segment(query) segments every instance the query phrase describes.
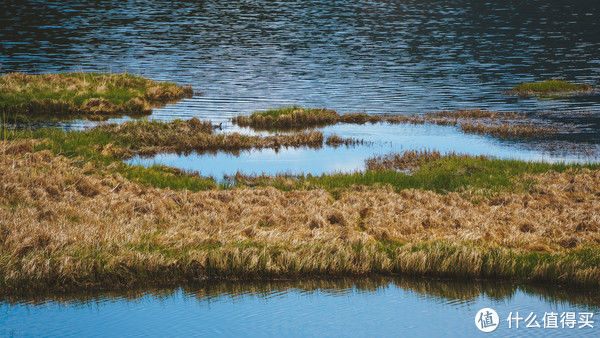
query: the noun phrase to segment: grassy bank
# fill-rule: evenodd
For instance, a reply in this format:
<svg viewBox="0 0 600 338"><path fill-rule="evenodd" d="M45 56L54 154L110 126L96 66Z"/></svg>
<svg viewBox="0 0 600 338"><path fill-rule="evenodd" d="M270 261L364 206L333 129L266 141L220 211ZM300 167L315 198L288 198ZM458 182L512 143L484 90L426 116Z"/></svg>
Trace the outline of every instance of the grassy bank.
<svg viewBox="0 0 600 338"><path fill-rule="evenodd" d="M331 110L302 108L295 106L291 106L254 113L249 116L240 115L231 119L234 124L259 130L299 130L341 123L358 124L386 122L392 124L434 124L444 126L456 126L466 133L488 135L502 139L541 139L554 137L561 129L557 126L531 121L523 114L511 112L500 112L476 109L468 110L443 111L410 116L400 115L371 115L363 113L352 113L340 115Z"/></svg>
<svg viewBox="0 0 600 338"><path fill-rule="evenodd" d="M383 274L429 275L456 278L494 278L594 286L599 286L600 205L597 195L600 190L600 173L596 167L494 160L456 155L444 156L429 152L372 159L373 169L362 173L268 179L257 185L243 184L224 187L199 176L164 167L130 167L88 144L90 134L76 132L62 141L48 131L37 131L39 138L18 138L0 143L0 281L1 293L50 288L60 289L118 288L141 284L177 283L211 278L232 279L252 279ZM120 142L141 142L135 147L142 148L146 139L131 131L126 132L119 130ZM94 141L118 144L105 129L93 131ZM398 171L409 168L412 174ZM176 128L192 128L183 124Z"/></svg>
<svg viewBox="0 0 600 338"><path fill-rule="evenodd" d="M152 108L163 106L167 103L174 102L193 95L193 89L189 86L182 86L168 82L159 82L132 75L127 73L115 74L93 73L66 73L33 75L20 73L9 73L0 76L0 112L10 121L26 121L34 119L51 120L65 120L79 118L102 120L121 115L140 116L149 115Z"/></svg>
<svg viewBox="0 0 600 338"><path fill-rule="evenodd" d="M581 95L592 94L595 90L592 86L585 84L573 83L561 80L552 79L538 82L524 82L505 92L508 95L515 95L527 97L528 96L558 96Z"/></svg>

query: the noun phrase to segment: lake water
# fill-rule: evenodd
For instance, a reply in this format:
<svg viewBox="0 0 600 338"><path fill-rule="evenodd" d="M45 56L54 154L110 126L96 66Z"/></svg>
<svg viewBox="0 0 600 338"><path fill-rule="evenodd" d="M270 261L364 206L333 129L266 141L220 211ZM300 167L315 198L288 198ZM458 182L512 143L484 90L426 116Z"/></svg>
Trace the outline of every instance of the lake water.
<svg viewBox="0 0 600 338"><path fill-rule="evenodd" d="M592 323L593 328L577 328L561 328L544 328L542 317L547 313L576 312L578 323L580 314L590 312L598 316L600 300L597 293L584 290L549 289L543 286L519 286L508 283L471 283L424 279L388 278L381 277L355 280L322 280L258 282L217 282L179 288L64 296L11 298L0 302L0 334L22 336L190 336L365 336L472 336L480 334L475 325L475 315L482 308L493 308L498 314L500 322L494 333L499 336L599 336L600 324ZM514 325L509 328L507 318L512 311L525 319L533 312L541 328L527 328L525 322L521 321L518 330Z"/></svg>
<svg viewBox="0 0 600 338"><path fill-rule="evenodd" d="M234 175L238 172L251 175L258 174L306 174L319 175L324 173L351 172L365 169L365 160L370 157L414 149L423 150L437 150L443 153L454 152L476 155L492 155L499 158L513 158L525 160L553 162L583 162L598 159L599 149L598 144L587 145L581 148L573 148L573 142L562 140L535 142L522 142L504 141L480 135L467 135L461 132L458 127L429 125L391 125L381 124L349 125L341 124L320 129L325 137L334 134L366 141L354 146L325 147L316 149L304 147L300 148L282 148L276 151L271 149L243 151L238 154L219 152L215 154L159 154L149 158L137 157L127 161L131 164L147 166L158 164L172 166L191 171L197 171L202 175L221 179L225 175ZM231 128L237 132L250 133L249 129Z"/></svg>
<svg viewBox="0 0 600 338"><path fill-rule="evenodd" d="M506 97L500 92L523 81L558 78L600 86L600 1L550 2L405 0L401 1L113 1L29 1L3 1L0 8L0 71L44 72L67 71L126 71L155 79L193 85L196 96L154 111L150 119L167 120L196 117L223 124L224 132L251 132L229 124L232 116L284 105L331 108L341 113L356 112L402 114L419 114L436 110L477 107L503 111L550 112L543 117L557 123L575 122L582 128L554 143L511 142L464 134L452 127L397 125L334 126L321 129L324 133L364 139L369 143L352 148L290 149L243 152L238 156L225 154L180 156L163 154L151 159L134 159L130 162L149 166L155 162L172 165L217 177L241 171L248 173L314 173L361 170L368 156L412 149L434 149L530 160L585 161L588 156L570 149L573 144L597 153L600 136L600 96L546 100ZM396 281L376 283L375 287L360 287L371 282L365 280L352 284L330 284L320 287L292 284L234 284L226 286L177 289L128 295L65 296L59 299L11 300L0 304L0 335L119 335L139 334L274 335L414 335L477 334L472 318L479 307L494 307L504 319L509 311L596 311L597 291L584 294L553 288L535 289L502 285L483 290L480 285L446 286L429 280L415 285ZM510 330L501 325L497 331L504 335L598 335L599 330ZM82 120L59 124L70 129L94 125Z"/></svg>
<svg viewBox="0 0 600 338"><path fill-rule="evenodd" d="M354 112L402 114L417 114L443 109L478 107L504 111L551 112L547 118L556 122L575 122L583 127L569 137L575 143L600 143L600 96L547 100L507 97L501 92L523 81L558 78L600 86L600 3L594 2L520 4L506 1L467 3L460 1L226 1L123 2L114 0L91 4L78 1L49 1L5 2L0 17L0 71L48 72L57 71L126 71L156 79L192 85L197 93L194 97L155 111L150 118L163 120L196 117L224 124L225 133L236 130L229 122L231 117L262 109L294 104L311 107L326 107L342 113ZM234 159L230 155L178 157L167 155L136 162L142 164L163 163L218 176L238 169L269 173L299 171L318 173L362 168L364 159L384 149L374 147L351 150L287 150L276 154L271 151L247 152ZM488 138L465 136L447 128L429 128L431 135L417 140L395 137L390 150L420 148L450 150L526 159L573 160L582 154L557 154L525 144L501 144ZM378 140L390 135L390 128L362 128L361 138ZM60 124L75 128L92 125L84 120ZM325 154L335 162L317 166ZM397 127L397 135L416 128ZM588 114L571 115L583 111Z"/></svg>

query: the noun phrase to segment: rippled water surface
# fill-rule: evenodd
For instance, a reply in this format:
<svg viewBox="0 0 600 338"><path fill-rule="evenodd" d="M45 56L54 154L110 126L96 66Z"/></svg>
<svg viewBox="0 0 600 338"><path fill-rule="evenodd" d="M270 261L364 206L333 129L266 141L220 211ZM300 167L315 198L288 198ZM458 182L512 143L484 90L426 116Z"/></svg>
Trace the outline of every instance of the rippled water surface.
<svg viewBox="0 0 600 338"><path fill-rule="evenodd" d="M598 316L598 294L582 290L550 290L544 287L523 287L500 283L463 283L424 279L414 280L381 278L377 279L252 283L208 283L193 287L137 292L71 296L15 298L0 302L0 335L115 336L145 335L158 336L183 336L194 335L217 336L382 336L471 336L479 334L474 322L476 312L481 308L490 307L497 311L501 322L494 334L501 336L598 336L600 326L582 329L563 329L525 328L522 322L520 329L509 328L506 319L511 311L527 316L531 313L537 314L539 323L545 312L591 312Z"/></svg>
<svg viewBox="0 0 600 338"><path fill-rule="evenodd" d="M501 95L502 91L524 81L554 77L600 85L600 3L596 1L553 2L474 1L286 1L105 1L92 3L77 1L3 1L0 13L0 71L48 72L53 71L128 71L155 79L191 84L198 93L194 98L156 112L155 117L163 119L196 116L220 121L240 113L292 103L308 106L323 106L343 112L365 111L369 113L409 113L474 106L506 110L599 110L599 98L555 100L518 99Z"/></svg>

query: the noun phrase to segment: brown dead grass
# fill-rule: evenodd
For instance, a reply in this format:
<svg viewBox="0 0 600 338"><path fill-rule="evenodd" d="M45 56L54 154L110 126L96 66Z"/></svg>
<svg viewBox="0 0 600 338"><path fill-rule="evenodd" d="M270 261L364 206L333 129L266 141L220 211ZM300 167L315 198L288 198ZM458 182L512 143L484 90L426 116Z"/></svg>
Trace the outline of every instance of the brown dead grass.
<svg viewBox="0 0 600 338"><path fill-rule="evenodd" d="M397 192L382 186L368 187L358 186L342 191L336 198L322 189L284 191L269 187L192 192L153 188L134 183L106 168L97 168L93 174L75 160L53 155L48 151L32 152L30 140L16 142L3 142L0 146L0 242L1 285L13 288L19 286L88 287L92 285L121 285L140 280L198 278L214 274L219 277L253 275L265 276L314 274L329 275L397 272L457 276L513 276L516 263L510 261L511 254L502 250L522 252L563 252L597 245L600 240L600 171L580 170L531 176L533 187L527 193L507 193L489 198L472 192L440 194L435 192L409 189ZM532 278L566 282L599 283L600 271L566 260L540 267ZM495 271L488 271L482 259L486 247L502 247ZM419 243L471 243L475 246L458 246L451 250L435 245L424 251ZM386 249L385 243L406 243L405 249ZM552 274L559 265L565 269L562 277Z"/></svg>
<svg viewBox="0 0 600 338"><path fill-rule="evenodd" d="M335 134L334 134L326 138L325 144L334 147L338 147L343 145L348 147L351 146L359 145L364 144L364 140L360 139L352 138L344 138L339 136Z"/></svg>

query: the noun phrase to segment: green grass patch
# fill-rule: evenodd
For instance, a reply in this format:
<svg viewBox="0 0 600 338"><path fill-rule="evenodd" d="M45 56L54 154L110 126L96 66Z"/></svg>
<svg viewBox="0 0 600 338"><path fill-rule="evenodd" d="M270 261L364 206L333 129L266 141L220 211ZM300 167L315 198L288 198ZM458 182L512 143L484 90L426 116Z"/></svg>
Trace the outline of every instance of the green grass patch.
<svg viewBox="0 0 600 338"><path fill-rule="evenodd" d="M262 111L258 111L251 114L251 117L255 117L260 116L265 117L278 118L284 115L289 115L295 112L301 112L307 114L318 115L326 113L326 110L322 109L310 108L305 108L294 105L292 106L288 106L270 109Z"/></svg>
<svg viewBox="0 0 600 338"><path fill-rule="evenodd" d="M260 186L271 185L283 190L289 190L307 188L323 188L333 193L357 185L371 186L376 185L387 185L398 191L405 189L416 189L429 190L442 193L471 189L482 189L493 193L509 190L527 190L532 183L522 177L527 174L539 174L551 171L561 172L570 169L598 169L600 164L596 163L584 164L575 164L535 162L514 160L492 159L477 157L449 157L441 158L427 163L417 169L413 173L391 170L368 170L363 172L328 174L317 176L306 175L287 179L279 178L259 178L253 182Z"/></svg>
<svg viewBox="0 0 600 338"><path fill-rule="evenodd" d="M232 119L232 123L242 126L248 126L258 130L297 130L328 125L337 123L340 117L335 111L322 108L305 108L297 106L288 106L268 110L255 112L249 116L240 115Z"/></svg>
<svg viewBox="0 0 600 338"><path fill-rule="evenodd" d="M506 91L506 93L512 95L533 96L537 95L546 96L570 94L577 94L579 93L584 94L593 92L594 90L591 85L585 84L573 83L561 80L553 79L537 82L524 82L510 90Z"/></svg>
<svg viewBox="0 0 600 338"><path fill-rule="evenodd" d="M76 118L105 119L113 116L128 115L134 116L147 115L151 112L151 108L160 106L193 95L193 89L188 86L182 86L169 82L159 82L126 73L115 74L97 73L65 73L32 75L20 73L10 73L0 76L0 111L6 114L12 121L21 122L32 119L62 120Z"/></svg>
<svg viewBox="0 0 600 338"><path fill-rule="evenodd" d="M168 188L176 190L184 190L197 191L208 190L218 188L214 179L200 176L194 173L188 173L169 167L157 165L149 167L122 165L118 170L123 176L132 181L146 185L163 189Z"/></svg>

